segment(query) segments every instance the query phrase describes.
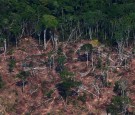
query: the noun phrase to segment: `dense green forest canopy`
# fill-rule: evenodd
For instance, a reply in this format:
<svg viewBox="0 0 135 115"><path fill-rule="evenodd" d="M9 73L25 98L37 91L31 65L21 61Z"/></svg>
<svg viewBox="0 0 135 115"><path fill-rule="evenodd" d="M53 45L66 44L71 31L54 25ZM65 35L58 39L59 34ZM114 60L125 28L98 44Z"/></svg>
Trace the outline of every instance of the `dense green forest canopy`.
<svg viewBox="0 0 135 115"><path fill-rule="evenodd" d="M9 42L14 41L14 39L18 40L24 36L30 36L37 35L41 37L41 32L45 29L51 29L54 33L57 29L57 33L59 33L59 39L64 41L68 39L76 40L80 38L83 39L92 39L96 38L103 42L104 41L110 41L108 42L117 41L127 41L135 39L135 6L134 8L135 0L0 0L0 41L5 39Z"/></svg>

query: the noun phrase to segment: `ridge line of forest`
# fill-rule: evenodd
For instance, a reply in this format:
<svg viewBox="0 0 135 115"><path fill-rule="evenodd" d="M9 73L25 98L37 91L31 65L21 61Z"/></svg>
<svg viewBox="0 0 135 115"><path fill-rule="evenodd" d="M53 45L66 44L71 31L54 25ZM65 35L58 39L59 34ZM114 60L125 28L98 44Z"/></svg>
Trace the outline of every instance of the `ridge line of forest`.
<svg viewBox="0 0 135 115"><path fill-rule="evenodd" d="M112 45L117 44L121 45L122 44L125 46L129 45L129 40L134 41L135 37L135 9L134 4L135 4L134 0L82 0L54 0L1 0L0 3L1 8L0 9L0 40L2 41L6 40L7 46L11 43L16 45L21 37L28 36L32 36L39 39L39 44L43 39L44 43L44 47L46 48L46 40L50 38L54 38L54 42L58 40L58 38L62 41L70 40L74 41L74 40L87 38L88 39L97 39L102 42L108 43Z"/></svg>

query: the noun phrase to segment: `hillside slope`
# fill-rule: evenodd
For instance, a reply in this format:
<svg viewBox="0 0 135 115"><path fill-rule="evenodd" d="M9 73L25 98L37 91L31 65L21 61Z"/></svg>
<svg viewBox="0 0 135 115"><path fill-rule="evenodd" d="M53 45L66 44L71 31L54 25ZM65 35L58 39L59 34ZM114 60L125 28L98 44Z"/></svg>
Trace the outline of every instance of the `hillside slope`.
<svg viewBox="0 0 135 115"><path fill-rule="evenodd" d="M53 49L50 42L46 51L42 48L44 47L38 45L37 41L32 38L24 38L19 44L18 48L14 48L8 49L6 56L0 53L0 73L1 77L0 84L1 88L0 95L0 114L3 115L106 115L106 108L111 105L113 98L117 96L121 97L125 96L132 100L124 105L126 113L131 114L135 114L135 110L134 106L135 102L135 59L134 54L130 54L132 49L125 49L124 52L123 57L125 57L126 63L119 63L120 61L118 53L101 44L93 48L87 63L85 52L78 49L83 45L91 42L87 40L80 41L73 43L67 44L65 47L64 43L60 43L58 52ZM120 88L116 88L116 92L114 89L118 81Z"/></svg>

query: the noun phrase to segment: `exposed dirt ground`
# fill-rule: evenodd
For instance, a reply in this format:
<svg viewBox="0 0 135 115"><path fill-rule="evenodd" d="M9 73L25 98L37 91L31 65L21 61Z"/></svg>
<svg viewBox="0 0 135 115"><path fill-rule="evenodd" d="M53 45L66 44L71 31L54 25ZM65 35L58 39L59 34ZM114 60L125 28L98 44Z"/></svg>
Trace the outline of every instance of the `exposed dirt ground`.
<svg viewBox="0 0 135 115"><path fill-rule="evenodd" d="M66 101L60 96L56 87L57 83L61 82L60 75L54 70L57 65L57 61L55 61L53 67L47 66L45 62L47 62L50 56L54 57L54 61L58 57L56 53L50 51L54 51L50 42L48 45L47 51L43 49L43 46L39 46L37 41L32 38L24 38L19 45L17 49L13 47L9 49L6 55L0 53L0 73L4 82L4 87L0 91L0 115L106 115L105 111L106 107L111 101L112 97L116 95L113 91L114 84L116 81L123 80L127 82L126 86L128 95L132 101L128 107L129 111L135 112L135 107L134 109L135 103L135 59L134 55L130 56L133 48L126 48L124 56L128 56L130 57L125 59L127 59L127 64L123 66L119 66L118 52L112 51L107 47L101 44L97 47L94 48L93 58L92 56L93 61L90 60L87 67L86 61L82 62L77 60L78 57L76 52L79 48L81 44L90 43L90 41L86 40L79 41L74 43L71 43L66 46L60 45L67 59L64 65L69 71L74 73L73 79L76 81L81 81L82 85L81 85L75 89L79 95L67 97ZM22 87L17 86L16 83L21 80L16 75L21 71L29 71L30 75L27 78L28 84L24 88L22 93ZM105 71L107 74L107 81L110 85L104 87L100 79L95 77L104 73ZM12 72L9 72L9 61L12 56L16 61L15 67ZM96 66L97 62L98 52L104 55L101 56L102 62L102 68L97 68ZM105 69L107 60L107 54L109 54L109 64L107 69ZM84 101L79 100L80 96L86 97ZM31 67L23 66L23 64L31 64ZM48 97L47 94L52 90L51 96Z"/></svg>

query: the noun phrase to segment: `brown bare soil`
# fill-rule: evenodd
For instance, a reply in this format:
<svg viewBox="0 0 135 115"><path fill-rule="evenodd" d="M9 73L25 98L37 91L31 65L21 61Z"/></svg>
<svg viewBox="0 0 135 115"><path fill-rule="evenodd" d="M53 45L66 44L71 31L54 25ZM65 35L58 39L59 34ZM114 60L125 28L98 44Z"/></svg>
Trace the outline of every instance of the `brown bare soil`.
<svg viewBox="0 0 135 115"><path fill-rule="evenodd" d="M99 79L95 78L96 75L100 75L106 70L92 67L92 61L89 61L89 64L87 68L86 62L77 61L77 56L76 52L79 48L81 44L90 43L88 40L79 41L75 43L69 44L66 46L62 45L63 51L67 58L67 60L64 65L69 71L75 74L73 79L76 81L81 81L82 85L73 90L77 90L78 94L77 96L71 96L67 97L66 101L60 96L55 86L57 83L61 82L60 75L55 71L55 67L57 64L57 60L52 68L46 66L45 63L49 58L50 55L56 59L58 54L53 53L49 54L53 50L50 42L47 49L48 50L44 50L42 46L39 46L37 41L32 38L25 38L27 39L22 39L18 47L19 48L13 48L9 49L5 57L4 54L0 54L0 73L4 82L4 87L0 91L0 115L106 115L106 106L110 104L112 97L116 95L113 91L114 83L119 80L125 80L127 83L127 88L128 94L131 100L132 100L128 108L130 112L135 112L135 59L134 55L128 59L127 67L118 66L119 61L118 57L118 53L115 51L110 51L109 48L102 45L98 47L95 47L95 51L100 51L101 53L106 54L110 53L110 61L109 68L105 71L107 71L107 80L110 85L106 87L104 87ZM31 75L27 78L28 84L24 88L23 93L21 87L16 86L16 82L21 80L15 76L21 71L29 71ZM9 72L9 61L11 56L15 58L16 62L13 72ZM95 65L97 62L97 52L93 53L93 61ZM102 56L102 66L106 66L106 56ZM21 66L24 62L27 64L32 64L31 68ZM130 55L128 54L133 49L127 48L125 51L125 55ZM78 96L84 96L85 93L85 102L79 100ZM49 98L47 95L52 89L54 91ZM95 87L99 88L99 94L98 92Z"/></svg>

